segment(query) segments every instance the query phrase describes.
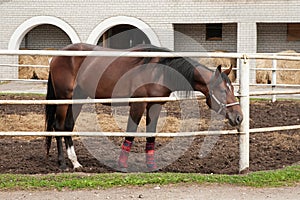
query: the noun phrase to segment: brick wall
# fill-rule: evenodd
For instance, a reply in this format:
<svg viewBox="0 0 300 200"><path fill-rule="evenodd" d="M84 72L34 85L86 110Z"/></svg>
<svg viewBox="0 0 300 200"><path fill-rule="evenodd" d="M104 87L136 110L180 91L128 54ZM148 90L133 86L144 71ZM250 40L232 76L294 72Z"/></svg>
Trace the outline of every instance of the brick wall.
<svg viewBox="0 0 300 200"><path fill-rule="evenodd" d="M291 43L283 40L284 26L283 24L300 22L300 0L240 0L236 1L232 0L133 0L118 0L114 1L104 0L90 0L86 1L78 0L60 1L62 0L29 0L27 1L19 0L0 1L0 49L6 49L15 30L28 19L37 16L54 16L62 20L71 26L76 32L82 42L85 42L95 27L106 19L111 17L120 16L128 16L136 18L142 21L151 27L158 37L162 46L172 49L186 49L197 50L192 43L186 43L182 40L177 41L178 35L174 34L174 29L179 30L186 35L190 34L194 40L201 42L204 50L226 50L232 52L280 51L285 49L294 49L299 50L299 42ZM59 47L63 46L69 42L68 38L56 29L55 30L48 26L48 28L39 27L36 31L30 32L29 36L39 40L31 40L30 44L33 48L38 49L46 47L50 44ZM224 31L227 34L222 41L212 41L208 42L203 40L203 27L200 25L207 23L221 23L225 24ZM194 24L191 29L187 27L178 27L185 24ZM6 72L1 66L0 71L1 74ZM193 30L199 31L200 35L193 33ZM277 27L272 25L269 24L281 24ZM42 41L45 45L39 46ZM274 31L278 31L275 35Z"/></svg>
<svg viewBox="0 0 300 200"><path fill-rule="evenodd" d="M17 79L18 77L18 67L14 67L0 66L0 79ZM0 63L2 64L6 64L17 63L18 61L18 56L7 56L1 55L0 58Z"/></svg>
<svg viewBox="0 0 300 200"><path fill-rule="evenodd" d="M237 42L237 24L231 23L226 23L222 25L222 40L218 41L214 41L206 40L206 24L174 24L174 31L175 39L174 37L175 49L177 51L207 51L209 52L222 50L220 51L236 52Z"/></svg>
<svg viewBox="0 0 300 200"><path fill-rule="evenodd" d="M33 29L25 36L23 40L20 48L22 48L40 50L47 48L61 49L63 47L67 45L72 43L70 39L67 34L60 29L52 25L40 25Z"/></svg>
<svg viewBox="0 0 300 200"><path fill-rule="evenodd" d="M250 22L251 23L247 22L243 23L238 23L237 34L237 52L240 53L255 53L257 48L257 28L256 23ZM256 74L255 70L250 70L250 81L251 83L255 83L256 81ZM255 60L251 59L250 58L249 63L250 67L253 68L255 67Z"/></svg>
<svg viewBox="0 0 300 200"><path fill-rule="evenodd" d="M287 38L287 23L258 23L257 26L257 52L262 53L274 53L283 51L288 50L294 50L298 52L300 52L300 41L288 41Z"/></svg>

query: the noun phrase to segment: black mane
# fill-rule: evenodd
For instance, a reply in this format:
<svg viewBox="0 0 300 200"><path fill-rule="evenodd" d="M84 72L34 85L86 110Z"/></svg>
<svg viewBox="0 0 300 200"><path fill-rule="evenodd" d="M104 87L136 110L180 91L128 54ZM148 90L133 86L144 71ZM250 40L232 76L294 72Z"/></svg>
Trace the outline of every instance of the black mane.
<svg viewBox="0 0 300 200"><path fill-rule="evenodd" d="M166 48L160 47L155 46L151 44L141 44L139 45L138 45L130 49L131 51L135 51L150 52L158 52L156 51L163 52L170 52L172 51Z"/></svg>
<svg viewBox="0 0 300 200"><path fill-rule="evenodd" d="M184 77L193 88L194 84L194 68L200 66L199 62L196 61L190 58L187 58L179 57L177 58L170 58L165 60L166 64ZM176 84L180 84L182 83L178 83ZM174 77L176 77L175 75ZM176 83L176 80L175 81Z"/></svg>
<svg viewBox="0 0 300 200"><path fill-rule="evenodd" d="M162 57L159 62L160 66L164 66L164 70L160 73L164 73L165 81L169 86L172 85L171 91L189 91L193 90L194 86L194 69L197 67L201 67L206 69L212 71L212 70L201 64L197 61L193 59L180 57L164 58ZM131 49L132 51L153 52L173 52L167 48L159 47L149 44L142 44L144 45L139 45ZM151 58L146 57L145 59L144 57L144 64L146 64L150 62L153 58L149 57ZM170 70L170 68L172 69L174 70Z"/></svg>

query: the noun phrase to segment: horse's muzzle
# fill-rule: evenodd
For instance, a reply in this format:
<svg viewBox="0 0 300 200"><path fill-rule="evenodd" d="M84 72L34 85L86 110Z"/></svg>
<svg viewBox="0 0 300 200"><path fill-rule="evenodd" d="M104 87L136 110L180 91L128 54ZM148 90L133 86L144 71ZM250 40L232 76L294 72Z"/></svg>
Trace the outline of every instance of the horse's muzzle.
<svg viewBox="0 0 300 200"><path fill-rule="evenodd" d="M241 124L243 120L243 118L242 114L241 114L238 112L230 112L232 113L227 113L227 117L231 126L237 126Z"/></svg>

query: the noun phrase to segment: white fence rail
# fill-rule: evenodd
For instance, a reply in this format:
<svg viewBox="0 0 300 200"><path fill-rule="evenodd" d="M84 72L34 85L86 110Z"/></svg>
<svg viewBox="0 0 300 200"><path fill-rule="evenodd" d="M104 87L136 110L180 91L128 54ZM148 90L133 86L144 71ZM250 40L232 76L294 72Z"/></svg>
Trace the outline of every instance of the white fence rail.
<svg viewBox="0 0 300 200"><path fill-rule="evenodd" d="M56 51L42 50L38 51L32 50L0 50L0 55L9 55L13 56L18 55L37 55L60 56L115 56L138 57L187 57L236 58L240 60L239 71L239 85L240 87L238 95L240 98L240 104L244 115L244 119L238 131L236 130L212 131L205 131L181 133L141 133L95 132L0 132L0 136L37 136L58 135L62 136L66 135L77 136L130 136L143 137L148 136L171 137L181 137L201 135L240 134L240 162L239 167L240 171L246 170L249 166L249 132L260 132L299 129L300 125L277 127L273 127L254 129L249 129L249 115L250 95L264 95L287 94L300 94L300 90L280 91L270 91L250 92L249 90L250 86L249 79L250 72L249 59L298 60L300 60L300 54L296 53L287 55L267 54L253 54L231 53L210 53L188 52L131 52L117 51L113 52L99 51ZM0 105L3 104L69 104L102 103L117 103L140 102L149 101L147 102L172 101L180 100L175 97L165 97L163 98L142 98L120 99L97 99L75 100L1 100ZM274 69L270 68L266 69L276 71L273 65ZM275 85L273 81L271 85Z"/></svg>
<svg viewBox="0 0 300 200"><path fill-rule="evenodd" d="M222 58L228 58L249 59L265 59L288 60L300 60L300 53L283 54L281 53L277 54L271 53L227 53L205 52L137 52L115 51L67 51L45 50L0 50L0 55L6 55L10 56L21 55L31 55L54 56L101 56L112 57L116 56L135 57L199 57Z"/></svg>
<svg viewBox="0 0 300 200"><path fill-rule="evenodd" d="M217 135L240 134L245 134L237 130L219 130L217 131L201 131L189 132L167 133L155 133L133 132L79 132L44 132L42 131L38 132L22 131L4 132L0 132L1 137L2 136L84 136L88 137L95 136L105 136L109 137L110 136L121 137L125 136L132 137L146 137L144 136L151 137L191 137L198 136ZM270 127L268 128L257 128L249 129L250 134L251 133L266 132L270 132L286 130L291 130L300 129L300 125L293 125L291 126Z"/></svg>
<svg viewBox="0 0 300 200"><path fill-rule="evenodd" d="M0 100L0 104L5 104L22 105L26 104L41 105L47 105L53 104L51 105L74 104L91 104L100 103L107 104L122 103L120 104L127 103L148 102L164 102L171 101L188 100L193 98L189 98L169 97L148 97L146 98L123 98L103 99L83 99L63 100Z"/></svg>

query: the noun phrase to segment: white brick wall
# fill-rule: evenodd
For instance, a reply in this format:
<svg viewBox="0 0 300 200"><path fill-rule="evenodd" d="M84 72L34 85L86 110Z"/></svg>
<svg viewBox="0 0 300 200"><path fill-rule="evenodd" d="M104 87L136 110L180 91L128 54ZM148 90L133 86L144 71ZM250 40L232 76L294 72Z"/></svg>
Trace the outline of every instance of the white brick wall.
<svg viewBox="0 0 300 200"><path fill-rule="evenodd" d="M247 23L238 23L237 34L238 35L237 40L237 52L242 53L255 53L257 48L257 28L256 23L251 23L245 22ZM251 83L255 83L256 81L256 73L254 70L250 70L250 81ZM255 60L251 59L250 58L249 63L250 67L254 68L255 66Z"/></svg>
<svg viewBox="0 0 300 200"><path fill-rule="evenodd" d="M105 19L117 16L128 16L137 18L150 26L157 35L162 45L172 49L180 42L174 42L174 37L173 24L191 24L222 23L233 26L226 31L227 35L228 41L203 43L205 49L213 50L218 49L231 51L246 52L281 50L282 47L299 49L299 43L294 43L284 44L280 38L284 32L282 25L279 34L270 34L268 23L278 24L279 23L300 22L300 0L189 0L117 0L113 1L107 0L70 0L66 1L58 0L6 0L0 2L0 49L6 49L10 39L15 30L25 21L35 16L54 16L66 22L76 31L82 42L85 42L94 28ZM273 41L271 46L267 48L266 41ZM195 39L203 42L198 35L194 35ZM8 72L0 68L1 75ZM201 26L195 25L194 29L201 29ZM179 48L186 48L182 42ZM56 37L56 44L61 42ZM256 24L258 24L258 31L256 31ZM44 40L48 45L50 41ZM281 41L279 46L276 42ZM62 44L67 40L62 40ZM50 31L46 34L50 35Z"/></svg>
<svg viewBox="0 0 300 200"><path fill-rule="evenodd" d="M52 25L41 25L31 30L23 40L21 46L21 48L35 49L38 50L49 48L60 49L65 46L72 43L70 39L66 33L65 33L60 29Z"/></svg>
<svg viewBox="0 0 300 200"><path fill-rule="evenodd" d="M257 48L257 33L256 28L257 30L256 23L252 22L246 22L244 23L238 23L237 34L237 52L244 53L255 53Z"/></svg>
<svg viewBox="0 0 300 200"><path fill-rule="evenodd" d="M257 24L257 52L262 53L274 53L286 50L294 50L298 52L300 52L300 41L288 41L287 38L287 24L285 23L261 23Z"/></svg>
<svg viewBox="0 0 300 200"><path fill-rule="evenodd" d="M222 40L218 41L206 41L206 24L175 24L174 26L175 36L174 40L175 46L175 51L206 51L210 52L219 50L231 52L236 52L237 42L237 24L231 23L227 23L222 25Z"/></svg>
<svg viewBox="0 0 300 200"><path fill-rule="evenodd" d="M0 66L0 79L14 79L18 78L18 68L16 67ZM16 56L0 56L0 63L3 64L17 63L18 59L18 57Z"/></svg>

